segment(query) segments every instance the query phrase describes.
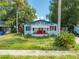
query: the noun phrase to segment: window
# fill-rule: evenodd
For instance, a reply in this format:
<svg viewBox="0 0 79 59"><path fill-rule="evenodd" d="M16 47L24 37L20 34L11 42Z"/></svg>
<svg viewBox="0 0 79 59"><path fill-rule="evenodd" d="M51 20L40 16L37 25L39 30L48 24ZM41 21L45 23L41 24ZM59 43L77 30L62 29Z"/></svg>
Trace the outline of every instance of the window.
<svg viewBox="0 0 79 59"><path fill-rule="evenodd" d="M55 32L56 30L56 25L54 28Z"/></svg>
<svg viewBox="0 0 79 59"><path fill-rule="evenodd" d="M52 30L56 31L56 26L50 26L50 31L54 31Z"/></svg>
<svg viewBox="0 0 79 59"><path fill-rule="evenodd" d="M3 31L3 29L4 28L0 27L0 31Z"/></svg>
<svg viewBox="0 0 79 59"><path fill-rule="evenodd" d="M30 26L27 26L26 29L26 31L30 31L31 27L30 29Z"/></svg>
<svg viewBox="0 0 79 59"><path fill-rule="evenodd" d="M33 32L35 29L36 28L33 28Z"/></svg>

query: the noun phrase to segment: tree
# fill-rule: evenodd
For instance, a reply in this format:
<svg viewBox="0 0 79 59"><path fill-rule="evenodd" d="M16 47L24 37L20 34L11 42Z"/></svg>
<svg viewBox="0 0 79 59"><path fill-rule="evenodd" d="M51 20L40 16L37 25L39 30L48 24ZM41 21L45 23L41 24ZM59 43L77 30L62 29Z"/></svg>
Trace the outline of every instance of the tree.
<svg viewBox="0 0 79 59"><path fill-rule="evenodd" d="M9 3L9 4L7 8L6 7L4 7L6 10L7 11L7 14L6 14L5 19L3 19L7 25L13 26L16 25L16 23L17 23L17 27L19 24L25 23L25 22L30 22L37 17L36 16L35 14L36 12L35 9L32 8L27 2L27 0L7 0L5 1L5 0L1 0L1 1L4 1L5 3L7 2L7 3ZM16 21L17 20L17 22ZM3 7L3 6L2 7ZM3 16L4 17L4 16Z"/></svg>
<svg viewBox="0 0 79 59"><path fill-rule="evenodd" d="M29 21L29 22L32 21L33 19L36 18L36 16L35 13L36 13L35 9L31 8L31 6L27 3L27 1L24 0L12 0L15 3L12 6L9 6L13 8L12 10L8 12L8 14L7 14L9 17L6 18L10 18L11 17L12 19L14 19L13 21L16 19L16 16L15 16L16 15L17 9L19 14L18 16L19 16L18 18L19 18L19 22L23 23L22 22ZM18 10L19 7L19 10ZM25 3L26 2L26 3ZM14 22L15 23L15 22Z"/></svg>
<svg viewBox="0 0 79 59"><path fill-rule="evenodd" d="M62 0L62 19L61 20L62 26L68 26L77 24L78 21L79 23L79 1L77 0L72 1L74 0ZM50 3L50 12L48 16L48 18L54 21L55 22L57 22L57 17L58 17L57 13L59 12L57 12L58 8L57 10L58 6L58 0L51 0Z"/></svg>
<svg viewBox="0 0 79 59"><path fill-rule="evenodd" d="M6 9L4 8L7 7L9 4L5 1L7 0L0 0L0 20L2 20L2 17L6 15L7 13Z"/></svg>

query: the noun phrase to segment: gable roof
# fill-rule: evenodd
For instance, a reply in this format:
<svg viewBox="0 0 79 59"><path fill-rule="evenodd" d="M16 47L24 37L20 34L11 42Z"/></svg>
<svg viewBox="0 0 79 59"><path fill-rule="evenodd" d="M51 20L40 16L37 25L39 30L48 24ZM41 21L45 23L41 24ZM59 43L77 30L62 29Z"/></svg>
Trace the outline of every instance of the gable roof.
<svg viewBox="0 0 79 59"><path fill-rule="evenodd" d="M32 21L32 23L40 22L51 23L51 21L49 20L45 20L42 19L38 20Z"/></svg>

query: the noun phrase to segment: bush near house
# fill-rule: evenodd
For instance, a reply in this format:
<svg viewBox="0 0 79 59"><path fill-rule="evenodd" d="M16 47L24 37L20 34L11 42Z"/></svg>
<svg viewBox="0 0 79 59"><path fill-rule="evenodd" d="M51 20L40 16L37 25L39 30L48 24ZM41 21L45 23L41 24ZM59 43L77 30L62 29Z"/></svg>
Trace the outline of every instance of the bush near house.
<svg viewBox="0 0 79 59"><path fill-rule="evenodd" d="M75 40L75 35L71 33L65 32L61 32L61 34L57 36L54 43L56 47L61 48L67 49L74 48L76 43Z"/></svg>

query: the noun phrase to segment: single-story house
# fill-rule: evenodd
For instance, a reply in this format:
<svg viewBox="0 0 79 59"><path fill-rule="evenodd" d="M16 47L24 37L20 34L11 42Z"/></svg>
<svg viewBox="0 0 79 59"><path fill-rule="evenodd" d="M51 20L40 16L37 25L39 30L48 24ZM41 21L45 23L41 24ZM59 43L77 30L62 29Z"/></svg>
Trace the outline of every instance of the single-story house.
<svg viewBox="0 0 79 59"><path fill-rule="evenodd" d="M2 21L0 21L0 35L2 35L6 33L9 33L11 28L9 26L5 25L6 24Z"/></svg>
<svg viewBox="0 0 79 59"><path fill-rule="evenodd" d="M53 35L57 35L58 33L58 29L57 24L54 23L49 20L45 20L41 19L42 20L37 20L32 22L31 24L29 23L30 24L25 24L24 27L24 33L25 35L29 34L33 36L44 36Z"/></svg>

